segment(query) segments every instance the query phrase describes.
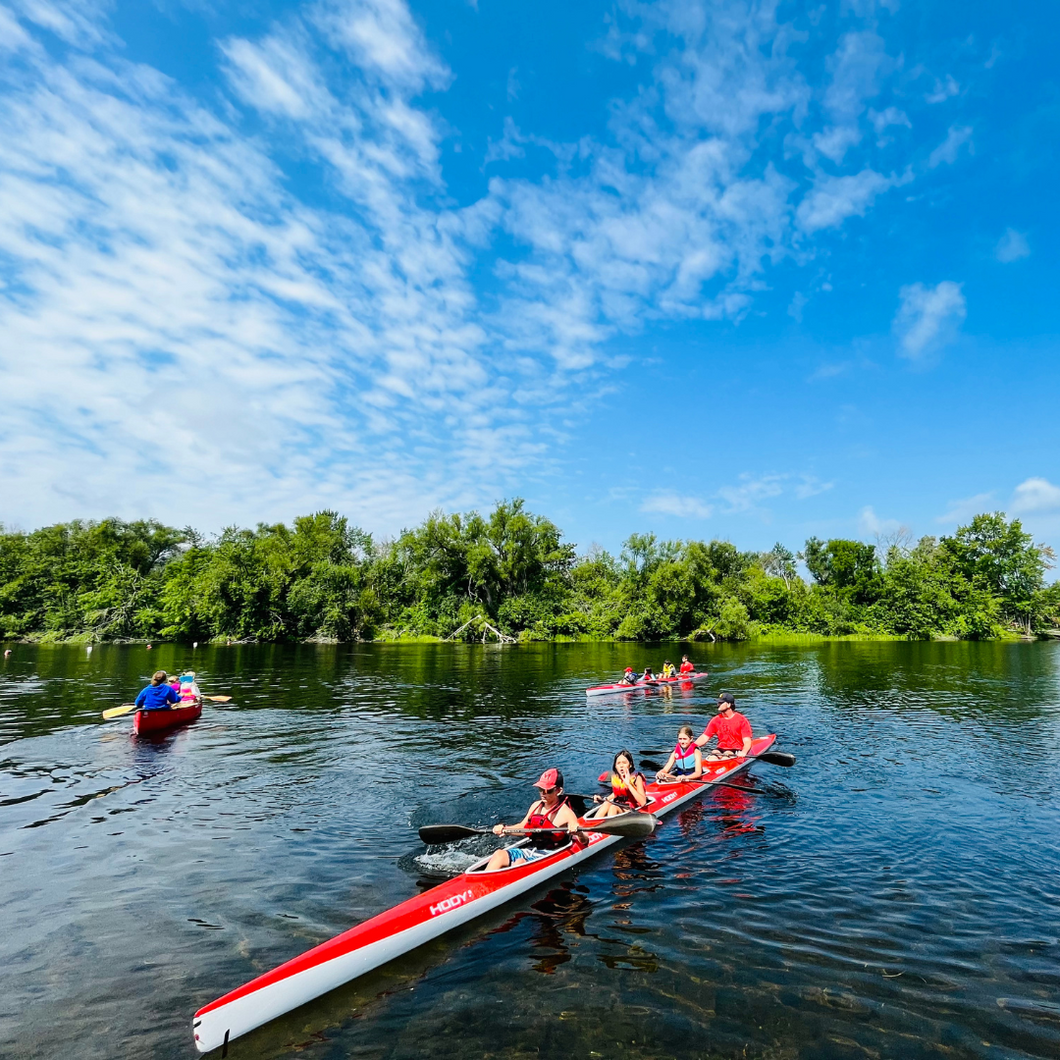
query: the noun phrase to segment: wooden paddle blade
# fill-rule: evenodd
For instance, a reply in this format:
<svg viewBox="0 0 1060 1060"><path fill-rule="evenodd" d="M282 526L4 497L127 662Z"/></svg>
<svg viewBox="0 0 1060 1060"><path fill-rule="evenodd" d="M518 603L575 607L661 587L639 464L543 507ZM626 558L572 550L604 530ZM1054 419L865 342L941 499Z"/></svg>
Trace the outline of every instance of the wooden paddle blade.
<svg viewBox="0 0 1060 1060"><path fill-rule="evenodd" d="M126 704L115 708L111 708L102 712L103 719L108 720L123 716L138 709L136 704Z"/></svg>
<svg viewBox="0 0 1060 1060"><path fill-rule="evenodd" d="M795 765L796 759L794 755L787 753L767 750L754 757L762 761L779 766L786 767L791 767Z"/></svg>
<svg viewBox="0 0 1060 1060"><path fill-rule="evenodd" d="M490 834L490 830L474 828L466 826L446 824L422 826L419 830L419 836L424 843L430 845L442 845L480 834Z"/></svg>
<svg viewBox="0 0 1060 1060"><path fill-rule="evenodd" d="M593 821L591 826L586 826L586 831L593 831L630 838L642 838L652 834L658 823L658 819L650 813L632 812L615 817L602 819L598 822Z"/></svg>
<svg viewBox="0 0 1060 1060"><path fill-rule="evenodd" d="M226 703L231 702L232 696L201 696L204 700L217 703Z"/></svg>

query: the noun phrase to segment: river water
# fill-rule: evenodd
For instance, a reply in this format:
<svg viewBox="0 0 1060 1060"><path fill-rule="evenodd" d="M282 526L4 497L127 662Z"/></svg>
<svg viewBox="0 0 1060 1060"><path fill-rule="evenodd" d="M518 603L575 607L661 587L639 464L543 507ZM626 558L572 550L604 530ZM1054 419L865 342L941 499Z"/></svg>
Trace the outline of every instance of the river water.
<svg viewBox="0 0 1060 1060"><path fill-rule="evenodd" d="M413 1058L852 1058L1058 1057L1060 1048L1060 644L830 643L805 646L695 646L692 657L713 675L693 692L586 699L583 689L631 666L659 665L670 648L603 644L500 646L400 645L300 646L30 648L18 644L0 666L0 1055L22 1058L192 1058L191 1016L200 1005L465 866L492 838L425 853L415 828L438 820L480 825L519 818L534 794L528 784L553 763L565 770L568 790L589 792L619 746L653 759L666 755L681 723L705 724L718 690L730 689L758 732L775 731L796 768L754 767L761 795L719 789L665 820L651 839L616 847L489 915L230 1045L230 1057ZM103 723L99 711L128 700L155 666L196 668L204 691L235 698L156 743L132 738L129 718Z"/></svg>

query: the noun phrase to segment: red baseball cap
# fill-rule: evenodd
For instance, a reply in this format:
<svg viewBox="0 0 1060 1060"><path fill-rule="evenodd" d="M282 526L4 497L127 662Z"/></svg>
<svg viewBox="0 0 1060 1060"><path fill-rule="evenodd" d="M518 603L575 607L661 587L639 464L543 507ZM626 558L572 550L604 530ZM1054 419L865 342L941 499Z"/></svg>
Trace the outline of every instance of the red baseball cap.
<svg viewBox="0 0 1060 1060"><path fill-rule="evenodd" d="M562 772L556 768L550 768L543 772L538 781L534 783L534 787L547 789L562 788L564 783Z"/></svg>

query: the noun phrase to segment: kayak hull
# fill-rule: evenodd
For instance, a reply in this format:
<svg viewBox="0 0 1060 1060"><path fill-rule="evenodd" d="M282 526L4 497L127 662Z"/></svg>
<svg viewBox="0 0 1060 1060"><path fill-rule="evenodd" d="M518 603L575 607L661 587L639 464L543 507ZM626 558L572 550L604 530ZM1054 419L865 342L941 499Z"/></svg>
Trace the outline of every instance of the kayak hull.
<svg viewBox="0 0 1060 1060"><path fill-rule="evenodd" d="M683 685L687 683L695 683L707 680L710 675L706 672L695 672L688 674L680 674L670 678L658 678L649 682L639 681L635 684L629 685L618 683L596 686L586 689L586 696L595 696L642 691L663 686Z"/></svg>
<svg viewBox="0 0 1060 1060"><path fill-rule="evenodd" d="M174 707L164 710L155 710L149 711L139 710L135 712L133 722L133 732L138 735L147 735L162 732L195 720L201 715L203 707L201 702L189 705Z"/></svg>
<svg viewBox="0 0 1060 1060"><path fill-rule="evenodd" d="M590 832L587 846L569 844L540 859L491 872L482 871L490 858L484 858L456 877L411 898L262 975L201 1008L193 1018L194 1041L199 1052L212 1050L494 909L618 842L621 837ZM644 809L657 815L668 813L701 794L714 782L744 769L753 762L753 757L708 763L711 774L706 783L648 784L649 802ZM776 739L773 734L756 739L751 754L767 750Z"/></svg>

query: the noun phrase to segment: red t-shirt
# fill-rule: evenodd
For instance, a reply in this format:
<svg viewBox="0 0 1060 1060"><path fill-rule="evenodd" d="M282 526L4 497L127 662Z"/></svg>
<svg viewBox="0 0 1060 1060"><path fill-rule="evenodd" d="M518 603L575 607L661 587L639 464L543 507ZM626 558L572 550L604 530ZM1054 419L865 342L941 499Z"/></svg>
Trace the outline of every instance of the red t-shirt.
<svg viewBox="0 0 1060 1060"><path fill-rule="evenodd" d="M694 672L694 664L690 662L683 662L680 667L680 673L689 673Z"/></svg>
<svg viewBox="0 0 1060 1060"><path fill-rule="evenodd" d="M750 724L747 718L739 712L734 711L730 717L726 718L719 714L713 717L704 731L706 737L717 735L717 745L720 750L742 750L744 738L752 738L752 732Z"/></svg>

